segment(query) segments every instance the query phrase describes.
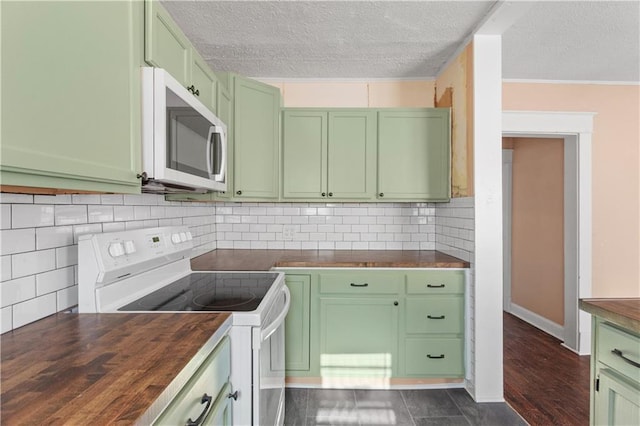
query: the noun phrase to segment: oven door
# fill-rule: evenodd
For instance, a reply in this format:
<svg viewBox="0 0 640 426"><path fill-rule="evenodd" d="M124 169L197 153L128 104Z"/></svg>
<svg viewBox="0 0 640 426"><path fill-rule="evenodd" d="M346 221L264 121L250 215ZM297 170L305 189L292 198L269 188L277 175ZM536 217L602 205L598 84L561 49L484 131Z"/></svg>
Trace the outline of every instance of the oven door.
<svg viewBox="0 0 640 426"><path fill-rule="evenodd" d="M262 426L283 425L284 421L285 348L285 342L284 321L290 307L290 295L289 290L285 284L281 292L267 314L264 326L253 328L253 340L254 344L253 353L253 424Z"/></svg>

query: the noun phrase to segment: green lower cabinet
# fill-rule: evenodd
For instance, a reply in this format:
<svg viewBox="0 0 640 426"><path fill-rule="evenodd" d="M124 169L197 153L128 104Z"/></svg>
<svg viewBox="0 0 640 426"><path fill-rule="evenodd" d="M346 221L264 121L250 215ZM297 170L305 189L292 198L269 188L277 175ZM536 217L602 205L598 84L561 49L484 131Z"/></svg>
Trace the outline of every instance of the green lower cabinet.
<svg viewBox="0 0 640 426"><path fill-rule="evenodd" d="M285 353L285 367L287 375L300 371L308 371L310 367L309 349L310 341L310 275L291 275L287 274L285 280L286 285L289 289L291 296L291 302L289 311L285 320L285 340L286 344Z"/></svg>
<svg viewBox="0 0 640 426"><path fill-rule="evenodd" d="M595 396L595 425L627 426L640 424L640 385L636 382L626 379L613 371L605 368L600 370L599 377L599 389Z"/></svg>
<svg viewBox="0 0 640 426"><path fill-rule="evenodd" d="M463 377L464 371L464 346L462 338L433 338L409 338L405 339L405 372L407 377Z"/></svg>
<svg viewBox="0 0 640 426"><path fill-rule="evenodd" d="M448 297L434 297L430 298L418 297L406 299L406 320L405 329L406 333L414 334L418 333L435 333L462 334L464 330L464 302L463 298L455 296Z"/></svg>
<svg viewBox="0 0 640 426"><path fill-rule="evenodd" d="M232 407L234 400L228 396L233 392L230 384L227 384L220 393L217 400L211 410L208 416L203 421L202 425L219 426L229 426L233 425L232 418Z"/></svg>
<svg viewBox="0 0 640 426"><path fill-rule="evenodd" d="M398 326L399 310L397 298L338 298L320 297L320 374L324 380L364 377L370 379L383 379L392 377L397 370L398 342Z"/></svg>

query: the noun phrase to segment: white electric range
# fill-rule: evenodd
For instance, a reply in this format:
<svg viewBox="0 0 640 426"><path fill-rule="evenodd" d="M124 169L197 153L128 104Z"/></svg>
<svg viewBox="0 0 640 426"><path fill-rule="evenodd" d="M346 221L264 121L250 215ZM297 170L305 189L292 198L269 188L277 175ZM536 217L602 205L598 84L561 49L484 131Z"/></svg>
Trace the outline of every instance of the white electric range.
<svg viewBox="0 0 640 426"><path fill-rule="evenodd" d="M233 406L233 424L238 425L282 425L284 420L284 320L289 309L290 295L282 273L235 271L191 271L190 257L193 247L193 237L186 226L142 229L80 236L79 242L79 313L111 312L232 312L232 326L230 331L232 364L230 382L239 395Z"/></svg>

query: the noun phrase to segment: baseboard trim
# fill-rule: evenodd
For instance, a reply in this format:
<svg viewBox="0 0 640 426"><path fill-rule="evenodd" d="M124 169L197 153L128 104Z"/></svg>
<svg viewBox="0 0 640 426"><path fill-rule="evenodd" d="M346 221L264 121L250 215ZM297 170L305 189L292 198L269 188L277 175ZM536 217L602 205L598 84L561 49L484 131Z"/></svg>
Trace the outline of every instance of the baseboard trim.
<svg viewBox="0 0 640 426"><path fill-rule="evenodd" d="M547 333L563 341L564 341L564 327L556 323L512 302L510 307L511 307L510 313Z"/></svg>

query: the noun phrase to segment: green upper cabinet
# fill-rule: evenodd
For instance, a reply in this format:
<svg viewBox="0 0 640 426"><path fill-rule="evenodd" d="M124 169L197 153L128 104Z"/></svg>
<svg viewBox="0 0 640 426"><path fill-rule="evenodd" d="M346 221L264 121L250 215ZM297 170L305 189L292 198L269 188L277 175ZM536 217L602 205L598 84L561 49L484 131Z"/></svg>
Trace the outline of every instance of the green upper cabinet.
<svg viewBox="0 0 640 426"><path fill-rule="evenodd" d="M283 111L283 177L283 198L321 199L327 197L327 112L320 110L300 110L291 109Z"/></svg>
<svg viewBox="0 0 640 426"><path fill-rule="evenodd" d="M178 26L163 6L156 0L145 0L145 61L154 66L164 69L187 88L208 108L215 113L216 109L216 103L217 77Z"/></svg>
<svg viewBox="0 0 640 426"><path fill-rule="evenodd" d="M374 110L364 110L354 109L332 110L299 109L291 108L283 111L283 199L318 199L329 198L342 200L355 199L371 199L375 193L376 115Z"/></svg>
<svg viewBox="0 0 640 426"><path fill-rule="evenodd" d="M439 108L428 108L430 109L380 110L378 114L378 176L377 187L379 200L434 201L448 201L450 197L450 126L449 109Z"/></svg>
<svg viewBox="0 0 640 426"><path fill-rule="evenodd" d="M191 77L192 91L204 105L208 107L215 114L217 114L217 80L216 76L206 63L199 53L194 50L192 52ZM226 124L228 122L223 120Z"/></svg>
<svg viewBox="0 0 640 426"><path fill-rule="evenodd" d="M128 193L140 193L140 182L137 177L141 167L141 107L140 67L143 63L143 5L135 1L107 2L4 2L0 3L1 19L2 59L1 63L2 113L0 176L3 185Z"/></svg>
<svg viewBox="0 0 640 426"><path fill-rule="evenodd" d="M185 86L191 85L191 75L190 71L191 63L192 47L189 41L166 10L160 4L158 0L145 0L145 61L154 66L163 68Z"/></svg>
<svg viewBox="0 0 640 426"><path fill-rule="evenodd" d="M233 195L235 199L277 199L279 194L279 127L280 93L278 88L249 79L234 75L234 111L233 115L234 129L234 146Z"/></svg>

